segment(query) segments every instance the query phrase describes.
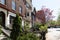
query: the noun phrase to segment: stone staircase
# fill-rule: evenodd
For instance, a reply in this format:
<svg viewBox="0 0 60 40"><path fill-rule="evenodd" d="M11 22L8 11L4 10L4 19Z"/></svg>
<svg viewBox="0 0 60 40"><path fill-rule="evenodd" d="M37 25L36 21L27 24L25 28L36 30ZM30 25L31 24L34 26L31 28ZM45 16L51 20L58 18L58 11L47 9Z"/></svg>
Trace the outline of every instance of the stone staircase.
<svg viewBox="0 0 60 40"><path fill-rule="evenodd" d="M2 32L0 35L0 40L6 40L7 37L11 37L10 36L11 31L3 28L1 28Z"/></svg>
<svg viewBox="0 0 60 40"><path fill-rule="evenodd" d="M5 39L3 38L8 38L3 34L0 35L0 40Z"/></svg>
<svg viewBox="0 0 60 40"><path fill-rule="evenodd" d="M7 36L11 37L10 36L11 31L9 30L7 30L3 28L1 29Z"/></svg>
<svg viewBox="0 0 60 40"><path fill-rule="evenodd" d="M7 37L10 37L11 30L7 29L9 28L4 28L4 27L0 25L0 27L2 31L2 33L0 35L0 40L6 40Z"/></svg>

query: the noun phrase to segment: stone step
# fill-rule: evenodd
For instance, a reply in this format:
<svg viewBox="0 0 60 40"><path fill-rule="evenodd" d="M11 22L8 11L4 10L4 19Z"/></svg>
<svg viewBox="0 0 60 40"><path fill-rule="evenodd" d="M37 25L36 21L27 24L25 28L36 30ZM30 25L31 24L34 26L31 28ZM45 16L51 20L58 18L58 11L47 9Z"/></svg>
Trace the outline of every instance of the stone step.
<svg viewBox="0 0 60 40"><path fill-rule="evenodd" d="M7 38L5 35L1 34L0 36L0 40L4 39L2 38Z"/></svg>
<svg viewBox="0 0 60 40"><path fill-rule="evenodd" d="M10 36L11 31L9 30L7 30L3 28L1 29L7 36L11 37Z"/></svg>

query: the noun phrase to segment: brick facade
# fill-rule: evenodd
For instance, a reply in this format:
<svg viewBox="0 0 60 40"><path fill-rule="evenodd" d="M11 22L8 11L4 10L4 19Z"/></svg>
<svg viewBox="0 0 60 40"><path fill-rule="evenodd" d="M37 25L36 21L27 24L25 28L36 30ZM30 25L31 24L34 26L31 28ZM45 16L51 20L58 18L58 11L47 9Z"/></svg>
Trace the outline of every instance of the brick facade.
<svg viewBox="0 0 60 40"><path fill-rule="evenodd" d="M6 10L14 13L18 13L23 16L24 16L26 9L25 5L24 4L23 0L14 0L16 4L16 10L12 10L12 0L6 0L6 4L2 5L0 2L0 7L6 9ZM22 6L22 13L19 13L19 7Z"/></svg>

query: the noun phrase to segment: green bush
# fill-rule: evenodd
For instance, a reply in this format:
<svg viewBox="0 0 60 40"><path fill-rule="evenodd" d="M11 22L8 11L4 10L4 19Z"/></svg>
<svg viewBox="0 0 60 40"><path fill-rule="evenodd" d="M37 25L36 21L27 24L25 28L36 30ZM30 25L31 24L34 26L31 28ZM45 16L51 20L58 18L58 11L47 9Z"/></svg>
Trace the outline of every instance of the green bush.
<svg viewBox="0 0 60 40"><path fill-rule="evenodd" d="M24 33L20 34L20 36L16 39L19 40L39 40L39 38L35 35L33 34L35 33L27 33L25 34Z"/></svg>
<svg viewBox="0 0 60 40"><path fill-rule="evenodd" d="M12 40L9 38L9 37L5 39L7 40Z"/></svg>
<svg viewBox="0 0 60 40"><path fill-rule="evenodd" d="M35 22L34 28L39 30L40 31L47 31L47 25L46 24L36 23Z"/></svg>
<svg viewBox="0 0 60 40"><path fill-rule="evenodd" d="M39 31L47 31L47 25L43 25L45 26L41 25L39 29L41 30Z"/></svg>
<svg viewBox="0 0 60 40"><path fill-rule="evenodd" d="M24 31L29 31L30 27L29 29L29 22L25 21L24 27Z"/></svg>
<svg viewBox="0 0 60 40"><path fill-rule="evenodd" d="M24 33L21 26L22 23L20 22L22 22L20 17L17 15L13 22L13 28L11 34L11 36L10 36L12 40L39 40L39 38L35 35L33 34L35 33L28 33L26 32L27 28L29 30L28 26L29 28L29 24L27 22L26 25L24 29L25 29Z"/></svg>
<svg viewBox="0 0 60 40"><path fill-rule="evenodd" d="M37 31L40 31L41 37L40 35L40 39L45 40L45 36L47 32L47 25L45 24L36 23L34 27L36 29L34 30L39 29Z"/></svg>
<svg viewBox="0 0 60 40"><path fill-rule="evenodd" d="M22 27L21 26L22 22L21 24L21 19L17 13L16 17L13 22L13 27L11 28L13 28L10 36L12 39L13 40L17 40L18 35L19 37L20 32L22 32Z"/></svg>

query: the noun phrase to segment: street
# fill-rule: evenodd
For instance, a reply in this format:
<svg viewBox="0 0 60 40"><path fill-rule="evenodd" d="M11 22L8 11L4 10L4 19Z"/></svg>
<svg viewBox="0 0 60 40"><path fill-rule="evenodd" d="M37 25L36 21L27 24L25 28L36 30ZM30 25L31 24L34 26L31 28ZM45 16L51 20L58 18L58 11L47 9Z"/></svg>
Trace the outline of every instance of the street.
<svg viewBox="0 0 60 40"><path fill-rule="evenodd" d="M60 40L60 28L50 28L49 30L48 28L48 33L46 35L46 40Z"/></svg>

